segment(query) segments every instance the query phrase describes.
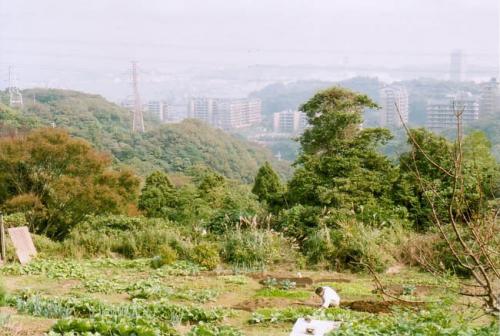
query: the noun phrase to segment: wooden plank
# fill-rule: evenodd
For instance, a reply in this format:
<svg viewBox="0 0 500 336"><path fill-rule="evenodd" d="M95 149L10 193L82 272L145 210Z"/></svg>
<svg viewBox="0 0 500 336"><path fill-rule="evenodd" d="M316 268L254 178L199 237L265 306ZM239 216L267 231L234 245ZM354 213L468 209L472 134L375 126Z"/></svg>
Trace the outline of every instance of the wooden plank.
<svg viewBox="0 0 500 336"><path fill-rule="evenodd" d="M21 227L9 228L7 230L12 241L18 258L21 264L25 264L29 262L32 258L36 256L37 252L31 237L28 227L23 226Z"/></svg>

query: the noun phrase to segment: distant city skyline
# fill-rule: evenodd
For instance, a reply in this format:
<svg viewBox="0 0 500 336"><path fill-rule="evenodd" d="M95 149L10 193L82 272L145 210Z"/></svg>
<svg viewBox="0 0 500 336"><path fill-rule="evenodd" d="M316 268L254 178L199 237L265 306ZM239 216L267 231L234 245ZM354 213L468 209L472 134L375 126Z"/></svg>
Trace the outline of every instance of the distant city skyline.
<svg viewBox="0 0 500 336"><path fill-rule="evenodd" d="M259 70L251 74L256 78L246 78L244 74L257 65L291 66L291 73L297 66L332 67L318 73L318 79L339 79L357 75L377 75L387 80L415 77L428 74L440 78L447 78L451 51L461 50L465 58L464 72L467 79L494 77L498 72L500 40L498 0L471 1L467 0L377 0L275 0L263 1L185 0L181 1L93 0L83 2L56 0L31 1L27 0L10 1L0 0L0 89L7 86L7 67L12 65L20 87L42 86L68 88L103 94L116 100L127 94L128 74L131 60L139 61L144 95L159 96L163 91L184 86L189 94L205 93L210 86L230 87L228 83L209 83L210 78L226 80L224 72L243 75L232 80L234 93L227 91L227 95L239 96L244 92L271 82L273 78L258 79ZM287 77L276 76L276 81L284 81L302 77L291 75Z"/></svg>

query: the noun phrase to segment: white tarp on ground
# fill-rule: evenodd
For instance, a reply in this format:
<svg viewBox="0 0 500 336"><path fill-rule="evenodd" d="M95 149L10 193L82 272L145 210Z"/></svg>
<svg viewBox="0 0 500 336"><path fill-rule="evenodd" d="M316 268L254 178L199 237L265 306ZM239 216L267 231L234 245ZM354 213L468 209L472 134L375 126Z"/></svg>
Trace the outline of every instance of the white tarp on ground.
<svg viewBox="0 0 500 336"><path fill-rule="evenodd" d="M314 320L302 318L298 318L289 336L323 336L327 333L335 329L339 328L341 322L330 321Z"/></svg>

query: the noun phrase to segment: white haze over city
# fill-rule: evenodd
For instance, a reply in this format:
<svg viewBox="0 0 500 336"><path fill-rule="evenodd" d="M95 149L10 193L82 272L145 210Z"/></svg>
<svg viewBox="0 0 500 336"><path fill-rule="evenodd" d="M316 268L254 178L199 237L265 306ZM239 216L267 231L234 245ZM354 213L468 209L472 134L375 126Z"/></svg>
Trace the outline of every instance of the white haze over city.
<svg viewBox="0 0 500 336"><path fill-rule="evenodd" d="M499 0L240 0L98 0L76 1L54 0L0 0L0 89L7 86L9 65L20 87L38 86L68 88L100 93L112 99L118 99L127 94L130 60L138 61L141 69L142 89L146 96L160 96L171 88L183 93L205 93L208 86L219 88L222 95L241 94L275 81L307 79L300 68L315 69L310 76L329 80L358 75L377 75L388 80L433 75L438 78L446 78L450 52L461 49L466 57L469 79L484 79L496 75L499 61ZM275 77L262 75L263 69L280 69Z"/></svg>

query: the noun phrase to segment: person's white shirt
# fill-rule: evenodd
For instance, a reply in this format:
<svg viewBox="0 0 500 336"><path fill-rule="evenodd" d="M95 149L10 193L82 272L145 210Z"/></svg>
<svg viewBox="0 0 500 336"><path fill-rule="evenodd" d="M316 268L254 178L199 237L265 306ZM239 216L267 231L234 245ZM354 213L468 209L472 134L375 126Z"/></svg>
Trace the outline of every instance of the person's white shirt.
<svg viewBox="0 0 500 336"><path fill-rule="evenodd" d="M336 291L330 287L326 286L324 286L323 288L322 286L323 292L321 296L322 300L322 304L321 307L326 308L333 306L337 307L340 303L340 298Z"/></svg>

